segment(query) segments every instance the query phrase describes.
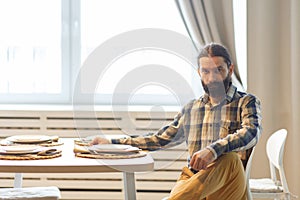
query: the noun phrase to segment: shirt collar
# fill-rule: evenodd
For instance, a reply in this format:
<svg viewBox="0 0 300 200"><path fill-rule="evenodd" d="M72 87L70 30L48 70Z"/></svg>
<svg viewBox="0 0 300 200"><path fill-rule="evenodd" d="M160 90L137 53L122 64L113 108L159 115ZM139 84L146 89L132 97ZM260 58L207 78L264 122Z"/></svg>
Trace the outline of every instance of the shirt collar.
<svg viewBox="0 0 300 200"><path fill-rule="evenodd" d="M229 103L230 102L233 100L235 93L236 95L237 88L232 84L231 84L226 94L226 99Z"/></svg>
<svg viewBox="0 0 300 200"><path fill-rule="evenodd" d="M227 91L225 100L226 98L227 102L231 102L233 99L237 89L232 83L229 87L229 88ZM209 102L209 96L206 92L200 99L202 103L203 102L205 104Z"/></svg>

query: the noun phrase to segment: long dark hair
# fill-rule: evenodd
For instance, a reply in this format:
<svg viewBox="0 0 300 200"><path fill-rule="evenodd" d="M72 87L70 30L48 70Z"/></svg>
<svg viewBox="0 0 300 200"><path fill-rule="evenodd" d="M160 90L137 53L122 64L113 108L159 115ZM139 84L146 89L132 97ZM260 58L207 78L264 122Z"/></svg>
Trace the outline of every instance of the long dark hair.
<svg viewBox="0 0 300 200"><path fill-rule="evenodd" d="M205 45L201 50L199 55L198 56L197 60L198 62L198 67L199 65L199 59L203 57L211 57L218 56L223 57L228 67L232 64L231 57L226 47L220 44L216 43L212 43Z"/></svg>

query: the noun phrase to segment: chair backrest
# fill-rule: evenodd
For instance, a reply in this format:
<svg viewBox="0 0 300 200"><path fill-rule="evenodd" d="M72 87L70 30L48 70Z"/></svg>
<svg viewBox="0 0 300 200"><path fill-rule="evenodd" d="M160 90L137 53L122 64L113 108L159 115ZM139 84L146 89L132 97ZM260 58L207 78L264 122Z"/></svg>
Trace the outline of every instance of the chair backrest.
<svg viewBox="0 0 300 200"><path fill-rule="evenodd" d="M251 170L252 161L255 149L255 145L252 149L252 151L247 163L245 172L246 176L246 179L247 183L246 181L247 191L247 200L251 200L253 199L252 196L250 187L249 182Z"/></svg>
<svg viewBox="0 0 300 200"><path fill-rule="evenodd" d="M270 167L271 177L273 181L277 182L276 172L276 168L279 171L280 181L283 187L284 192L288 193L289 192L285 175L284 170L283 162L284 150L285 143L287 135L287 130L285 129L280 129L273 133L269 138L267 142L266 149L268 158L270 163Z"/></svg>

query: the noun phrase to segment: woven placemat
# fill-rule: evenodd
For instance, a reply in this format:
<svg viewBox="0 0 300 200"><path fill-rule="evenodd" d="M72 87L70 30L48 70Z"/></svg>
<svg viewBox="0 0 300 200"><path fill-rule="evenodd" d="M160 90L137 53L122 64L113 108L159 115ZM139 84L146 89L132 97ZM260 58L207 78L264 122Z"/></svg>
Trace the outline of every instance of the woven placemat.
<svg viewBox="0 0 300 200"><path fill-rule="evenodd" d="M147 155L147 153L143 152L139 152L137 153L128 155L116 154L97 154L81 153L75 153L75 156L84 158L101 159L125 159L134 158L143 157Z"/></svg>
<svg viewBox="0 0 300 200"><path fill-rule="evenodd" d="M81 146L90 146L90 142L92 141L87 141L80 139L75 139L74 142L74 144Z"/></svg>
<svg viewBox="0 0 300 200"><path fill-rule="evenodd" d="M16 155L0 155L0 160L32 160L49 159L59 157L63 154L60 152L58 153L57 153L53 155L42 155L32 154Z"/></svg>
<svg viewBox="0 0 300 200"><path fill-rule="evenodd" d="M40 146L47 147L60 146L64 144L63 142L58 142L60 141L56 142L52 141L54 142L48 143L39 143L38 145Z"/></svg>

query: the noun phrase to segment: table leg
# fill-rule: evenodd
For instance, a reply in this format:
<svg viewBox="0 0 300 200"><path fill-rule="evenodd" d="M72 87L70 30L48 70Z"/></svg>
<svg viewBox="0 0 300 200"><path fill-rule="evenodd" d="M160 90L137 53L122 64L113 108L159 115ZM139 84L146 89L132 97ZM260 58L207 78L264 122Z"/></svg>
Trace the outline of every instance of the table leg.
<svg viewBox="0 0 300 200"><path fill-rule="evenodd" d="M135 182L135 178L134 173L127 172L123 172L123 178L124 190L125 200L136 200L136 193Z"/></svg>
<svg viewBox="0 0 300 200"><path fill-rule="evenodd" d="M22 186L22 173L15 173L14 184L14 188L21 188Z"/></svg>

